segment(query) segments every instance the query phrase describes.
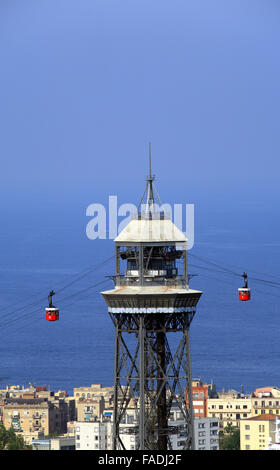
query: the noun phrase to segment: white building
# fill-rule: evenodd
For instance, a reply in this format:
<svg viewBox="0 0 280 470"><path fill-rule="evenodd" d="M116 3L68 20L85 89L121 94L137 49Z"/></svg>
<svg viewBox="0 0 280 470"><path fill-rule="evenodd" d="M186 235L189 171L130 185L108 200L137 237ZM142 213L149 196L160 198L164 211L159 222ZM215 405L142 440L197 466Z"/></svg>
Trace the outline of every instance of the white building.
<svg viewBox="0 0 280 470"><path fill-rule="evenodd" d="M269 441L268 446L263 450L280 450L280 419L277 417L276 416L275 423L275 432L274 430L275 436L273 440L273 438L269 438Z"/></svg>
<svg viewBox="0 0 280 470"><path fill-rule="evenodd" d="M106 416L101 423L100 421L93 422L74 422L75 430L75 438L76 450L112 450L113 444L112 440L113 428L112 416ZM137 448L138 438L135 431L136 419L136 414L135 410L129 410L128 408L120 425L120 437L126 450L136 450Z"/></svg>
<svg viewBox="0 0 280 470"><path fill-rule="evenodd" d="M103 418L103 422L75 422L75 442L76 450L112 450L113 446L112 439L113 427L112 414ZM196 418L194 421L194 436L195 450L219 450L219 438L218 434L219 426L217 418ZM120 425L120 431L119 436L126 450L137 450L138 446L138 436L136 432L137 418L137 414L135 409L129 407L126 411ZM171 412L172 419L169 422L169 426L173 426L178 429L175 433L170 435L173 450L183 450L186 440L183 426L184 424L183 415L179 407L172 407ZM180 425L182 425L182 432L180 432Z"/></svg>
<svg viewBox="0 0 280 470"><path fill-rule="evenodd" d="M108 450L108 440L110 441L110 437L108 438L108 432L112 429L106 425L109 423L95 422L75 422L75 444L76 450Z"/></svg>
<svg viewBox="0 0 280 470"><path fill-rule="evenodd" d="M202 418L194 418L194 446L195 450L219 450L219 423L217 418L200 417ZM180 432L180 430L175 434L171 435L171 439L172 445L173 450L183 450L186 440L184 432ZM183 416L182 413L178 407L173 407L171 410L171 415L173 419L169 421L169 426L179 426L184 424Z"/></svg>
<svg viewBox="0 0 280 470"><path fill-rule="evenodd" d="M219 423L217 418L212 418L202 417L194 419L194 432L195 450L219 450Z"/></svg>

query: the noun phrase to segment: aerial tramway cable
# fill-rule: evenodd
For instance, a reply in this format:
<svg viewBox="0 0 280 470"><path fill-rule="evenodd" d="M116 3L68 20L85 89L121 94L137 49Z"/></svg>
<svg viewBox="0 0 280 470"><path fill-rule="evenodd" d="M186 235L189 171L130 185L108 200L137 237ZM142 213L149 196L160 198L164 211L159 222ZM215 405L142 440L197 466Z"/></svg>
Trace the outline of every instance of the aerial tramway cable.
<svg viewBox="0 0 280 470"><path fill-rule="evenodd" d="M34 313L29 311L35 306L41 304L45 300L46 296L43 298L41 298L29 304L20 307L14 310L1 315L0 320L0 327L8 322L9 324L12 319L16 321L20 318L25 317L24 312L28 309L28 315ZM111 256L91 268L86 270L81 273L74 279L56 291L57 294L62 292L74 284L87 276L92 272L100 268L106 263L114 258L114 256ZM86 292L89 289L93 288L95 286L91 286L82 290L82 292ZM76 296L74 295L80 294L81 291L77 292L78 293L71 294L71 297ZM6 319L7 317L7 322L2 323L1 320ZM101 283L108 281L101 281ZM39 308L34 311L40 310ZM66 297L61 300L63 300L68 297ZM61 280L59 284L61 284ZM41 311L41 306L40 308ZM20 316L19 314L20 311Z"/></svg>

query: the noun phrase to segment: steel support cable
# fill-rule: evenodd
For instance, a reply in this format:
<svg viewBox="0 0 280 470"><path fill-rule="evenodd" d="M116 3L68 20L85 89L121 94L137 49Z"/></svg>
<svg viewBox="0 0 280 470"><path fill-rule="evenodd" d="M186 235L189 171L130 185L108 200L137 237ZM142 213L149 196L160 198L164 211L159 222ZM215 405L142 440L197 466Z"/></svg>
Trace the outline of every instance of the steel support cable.
<svg viewBox="0 0 280 470"><path fill-rule="evenodd" d="M41 316L42 311L41 307L40 309L36 309L35 311L31 312L31 314L38 313L40 313L40 317L36 318L37 319L32 318L32 323L33 325L34 321L46 321L44 317ZM22 331L25 327L25 325L20 325L19 328L16 328L9 332L9 334L12 334L18 331ZM64 309L71 306L75 304L76 302L74 301L69 304L63 305L63 309ZM8 328L14 324L15 322L15 320L13 320L9 323L11 324L6 325L6 328ZM28 313L26 313L22 316L19 318L24 318L24 320L27 315L29 316L30 315L29 311ZM96 294L98 291L91 293L87 296L85 297L88 297L93 294ZM29 328L30 327L30 323L28 323ZM2 329L1 325L0 326Z"/></svg>
<svg viewBox="0 0 280 470"><path fill-rule="evenodd" d="M228 280L223 279L214 277L203 273L200 276L207 279L214 280L223 284L224 283L232 286L232 282ZM265 294L275 297L280 298L280 295L278 295L272 292L267 290L259 289L258 288L256 289L257 293ZM270 287L269 285L268 287ZM255 287L254 288L255 290Z"/></svg>
<svg viewBox="0 0 280 470"><path fill-rule="evenodd" d="M46 321L44 317L41 316L42 310L43 309L38 309L35 311L31 312L32 314L36 313L40 313L40 317L34 318L36 319L32 318L32 325L36 320L36 322L41 321L43 322ZM9 330L9 335L23 330L26 326L27 325L21 325L17 328L15 328L10 331ZM13 320L12 319L11 323L3 327L6 328L8 329L16 322ZM76 302L72 302L69 304L67 304L63 306L63 308L67 308L70 306L74 305ZM25 317L30 315L31 314L27 313L20 317L25 319ZM29 328L30 326L30 321L28 324ZM0 324L1 329L2 331L2 327ZM92 294L93 293L89 294L92 295Z"/></svg>
<svg viewBox="0 0 280 470"><path fill-rule="evenodd" d="M241 277L243 276L239 273L237 273L228 268L226 268L208 259L196 256L197 255L189 254L191 256L198 259L203 262L207 264L207 263L219 268L221 270L224 272L227 272L239 277ZM273 287L280 286L280 282L272 281L269 280L252 277L250 275L250 279L259 282L263 283L271 287ZM255 272L257 271L252 271Z"/></svg>
<svg viewBox="0 0 280 470"><path fill-rule="evenodd" d="M106 263L115 257L113 256L112 256L88 270L81 275L76 279L75 279L55 292L59 293L66 289L72 285L85 277L92 272L101 267ZM10 312L5 313L1 315L1 319L6 317L10 317L16 313L21 312L27 309L34 307L47 299L45 295L44 297L39 299L32 303L18 308Z"/></svg>
<svg viewBox="0 0 280 470"><path fill-rule="evenodd" d="M111 260L114 259L114 255L110 257L96 265L92 268L87 271L79 277L76 279L75 279L60 289L56 290L56 294L60 293L72 285L85 277L93 271L100 268L101 267L106 263Z"/></svg>
<svg viewBox="0 0 280 470"><path fill-rule="evenodd" d="M0 324L0 328L9 326L14 323L18 321L20 320L18 319L24 318L28 315L29 316L34 314L38 312L42 312L42 308L40 307L30 312L30 311L20 315L19 317L11 319L7 319L4 323L2 321ZM102 284L110 282L106 279L86 288L79 291L69 296L63 298L61 301L70 299L79 295Z"/></svg>
<svg viewBox="0 0 280 470"><path fill-rule="evenodd" d="M236 272L231 270L231 269L226 268L218 264L217 263L205 258L205 259L196 255L189 253L189 256L193 257L200 260L201 261L207 264L207 263L217 267L222 270L226 272L228 272L236 276L240 277L240 273L236 273Z"/></svg>

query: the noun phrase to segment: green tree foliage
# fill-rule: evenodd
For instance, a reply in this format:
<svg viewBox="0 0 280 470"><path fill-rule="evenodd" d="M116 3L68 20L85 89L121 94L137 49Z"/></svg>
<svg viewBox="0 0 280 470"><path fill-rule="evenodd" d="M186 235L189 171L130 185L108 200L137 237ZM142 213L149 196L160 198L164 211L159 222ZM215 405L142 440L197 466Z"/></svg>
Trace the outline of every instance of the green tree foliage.
<svg viewBox="0 0 280 470"><path fill-rule="evenodd" d="M0 425L0 450L22 450L26 448L22 436L18 436L12 428L7 429L2 425Z"/></svg>
<svg viewBox="0 0 280 470"><path fill-rule="evenodd" d="M231 424L227 425L225 429L219 433L219 449L222 450L240 450L240 432L239 428L235 428Z"/></svg>

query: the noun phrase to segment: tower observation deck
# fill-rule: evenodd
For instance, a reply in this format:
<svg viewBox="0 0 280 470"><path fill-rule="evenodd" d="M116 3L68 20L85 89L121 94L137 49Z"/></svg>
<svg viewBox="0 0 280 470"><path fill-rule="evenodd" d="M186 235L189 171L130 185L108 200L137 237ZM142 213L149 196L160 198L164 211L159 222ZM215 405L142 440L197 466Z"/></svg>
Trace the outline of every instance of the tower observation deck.
<svg viewBox="0 0 280 470"><path fill-rule="evenodd" d="M120 433L137 433L138 449L143 450L172 450L172 434L179 434L184 441L184 449L193 449L193 421L191 385L192 381L191 368L189 328L196 311L196 306L202 292L189 288L187 262L187 240L185 236L165 214L156 210L154 180L151 174L151 158L145 192L142 198L142 208L115 239L115 262L114 289L102 292L115 328L114 403L113 449L125 449ZM133 426L124 424L127 409L132 406L136 409L137 425ZM171 425L170 415L172 406L179 407L183 419L179 422ZM185 387L189 390L188 409L185 402Z"/></svg>

